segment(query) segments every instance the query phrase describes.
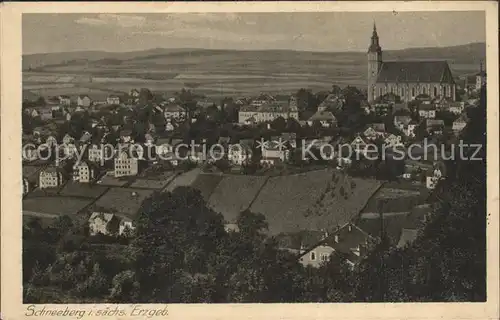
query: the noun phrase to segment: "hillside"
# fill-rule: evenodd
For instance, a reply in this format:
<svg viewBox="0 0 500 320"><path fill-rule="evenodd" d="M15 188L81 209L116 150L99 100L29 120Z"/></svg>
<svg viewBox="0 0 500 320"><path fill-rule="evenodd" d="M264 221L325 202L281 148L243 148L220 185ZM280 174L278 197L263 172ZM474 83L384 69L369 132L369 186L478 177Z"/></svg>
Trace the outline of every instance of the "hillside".
<svg viewBox="0 0 500 320"><path fill-rule="evenodd" d="M170 95L184 87L193 88L199 93L212 97L252 95L261 92L290 94L301 88L306 88L316 91L329 89L334 84L360 86L365 86L367 73L365 52L306 52L285 50L249 51L191 49L155 49L143 51L116 53L94 51L27 55L23 57L23 89L42 96L87 94L91 96L104 96L110 93L128 92L133 88L148 87L150 90ZM428 59L448 60L454 75L473 73L478 71L480 62L485 56L485 43L476 43L461 46L441 48L420 48L395 51L384 51L384 60Z"/></svg>
<svg viewBox="0 0 500 320"><path fill-rule="evenodd" d="M190 58L195 57L202 58L217 55L227 55L241 58L257 56L261 58L268 59L280 58L285 59L298 59L306 61L311 61L315 58L322 60L325 58L332 59L344 57L348 57L355 61L365 59L365 52L310 52L286 50L247 51L225 50L193 49L186 48L174 49L169 49L158 48L149 50L125 52L85 51L36 54L23 55L23 70L27 70L30 67L35 68L43 66L58 65L69 65L80 62L89 61L96 61L100 60L113 59L124 61L178 58ZM486 53L485 43L471 43L471 44L449 47L413 48L400 50L384 51L385 58L390 59L444 59L451 60L456 63L474 63L485 57Z"/></svg>

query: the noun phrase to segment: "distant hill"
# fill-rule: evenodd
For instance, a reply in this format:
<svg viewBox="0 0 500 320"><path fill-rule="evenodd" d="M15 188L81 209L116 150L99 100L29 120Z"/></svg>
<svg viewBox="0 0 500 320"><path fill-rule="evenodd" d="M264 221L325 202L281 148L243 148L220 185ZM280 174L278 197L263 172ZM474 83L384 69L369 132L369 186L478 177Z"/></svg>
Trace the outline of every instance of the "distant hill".
<svg viewBox="0 0 500 320"><path fill-rule="evenodd" d="M202 63L205 58L211 59L220 56L222 62L227 61L243 61L247 58L252 59L258 58L263 60L270 61L296 60L308 64L313 64L317 61L323 62L330 59L347 63L364 63L366 56L366 52L312 52L285 50L248 51L226 50L192 49L187 48L175 49L157 48L149 50L126 52L87 51L23 55L22 65L24 70L31 68L80 65L89 64L93 66L106 65L119 65L124 62L136 64L147 63L169 64L169 60L181 60L186 59L194 63ZM486 55L486 43L472 43L465 45L448 47L414 48L400 50L384 51L384 60L435 59L441 59L450 61L456 64L478 64ZM235 59L227 59L231 56Z"/></svg>

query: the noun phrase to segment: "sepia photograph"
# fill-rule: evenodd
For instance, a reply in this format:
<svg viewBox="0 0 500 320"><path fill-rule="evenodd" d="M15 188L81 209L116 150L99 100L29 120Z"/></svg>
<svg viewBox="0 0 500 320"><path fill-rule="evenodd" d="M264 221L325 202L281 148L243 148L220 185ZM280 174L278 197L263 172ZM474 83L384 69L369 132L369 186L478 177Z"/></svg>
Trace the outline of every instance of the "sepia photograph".
<svg viewBox="0 0 500 320"><path fill-rule="evenodd" d="M6 149L2 131L2 154L15 153L20 185L10 183L11 200L20 202L19 222L21 296L24 316L167 316L166 309L87 313L58 313L40 305L93 304L226 304L451 302L490 302L488 236L499 237L488 231L490 221L498 222L498 198L491 208L490 170L498 170L498 159L490 166L490 136L498 140L498 130L487 134L487 99L498 115L498 105L488 100L487 89L498 91L498 63L488 52L486 10L389 10L372 11L317 11L207 12L120 12L22 12L19 19L21 86L17 99L19 136L21 150ZM2 233L7 223L2 200ZM2 177L8 169L2 162Z"/></svg>

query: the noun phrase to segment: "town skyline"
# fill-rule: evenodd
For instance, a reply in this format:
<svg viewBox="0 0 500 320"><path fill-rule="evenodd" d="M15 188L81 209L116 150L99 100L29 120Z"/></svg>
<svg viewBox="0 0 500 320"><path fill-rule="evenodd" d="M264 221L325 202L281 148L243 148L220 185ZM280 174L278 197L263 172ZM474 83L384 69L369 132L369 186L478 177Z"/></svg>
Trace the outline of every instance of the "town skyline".
<svg viewBox="0 0 500 320"><path fill-rule="evenodd" d="M481 12L409 12L353 13L329 12L327 13L268 13L144 14L27 14L23 16L23 54L57 53L87 51L124 52L142 51L154 49L204 49L246 51L283 50L317 52L359 52L366 51L373 24L376 23L383 50L401 50L415 48L447 47L486 42L485 15ZM459 23L466 20L467 24ZM313 26L310 21L316 22Z"/></svg>

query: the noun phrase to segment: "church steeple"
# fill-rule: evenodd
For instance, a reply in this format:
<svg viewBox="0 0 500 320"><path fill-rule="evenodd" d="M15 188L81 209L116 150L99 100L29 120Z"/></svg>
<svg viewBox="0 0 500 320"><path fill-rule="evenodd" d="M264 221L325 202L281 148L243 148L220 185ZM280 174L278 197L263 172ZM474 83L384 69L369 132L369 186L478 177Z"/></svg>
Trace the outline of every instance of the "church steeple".
<svg viewBox="0 0 500 320"><path fill-rule="evenodd" d="M373 30L371 39L371 43L368 52L375 52L379 53L381 52L381 48L379 44L379 38L378 36L375 21L373 25Z"/></svg>
<svg viewBox="0 0 500 320"><path fill-rule="evenodd" d="M382 59L382 49L379 43L379 39L375 23L375 21L373 25L373 30L371 38L371 42L367 53L368 71L368 75L367 82L368 86L367 90L368 94L368 101L370 102L374 100L376 95L376 89L375 87L377 80L378 75L382 67L383 62Z"/></svg>

